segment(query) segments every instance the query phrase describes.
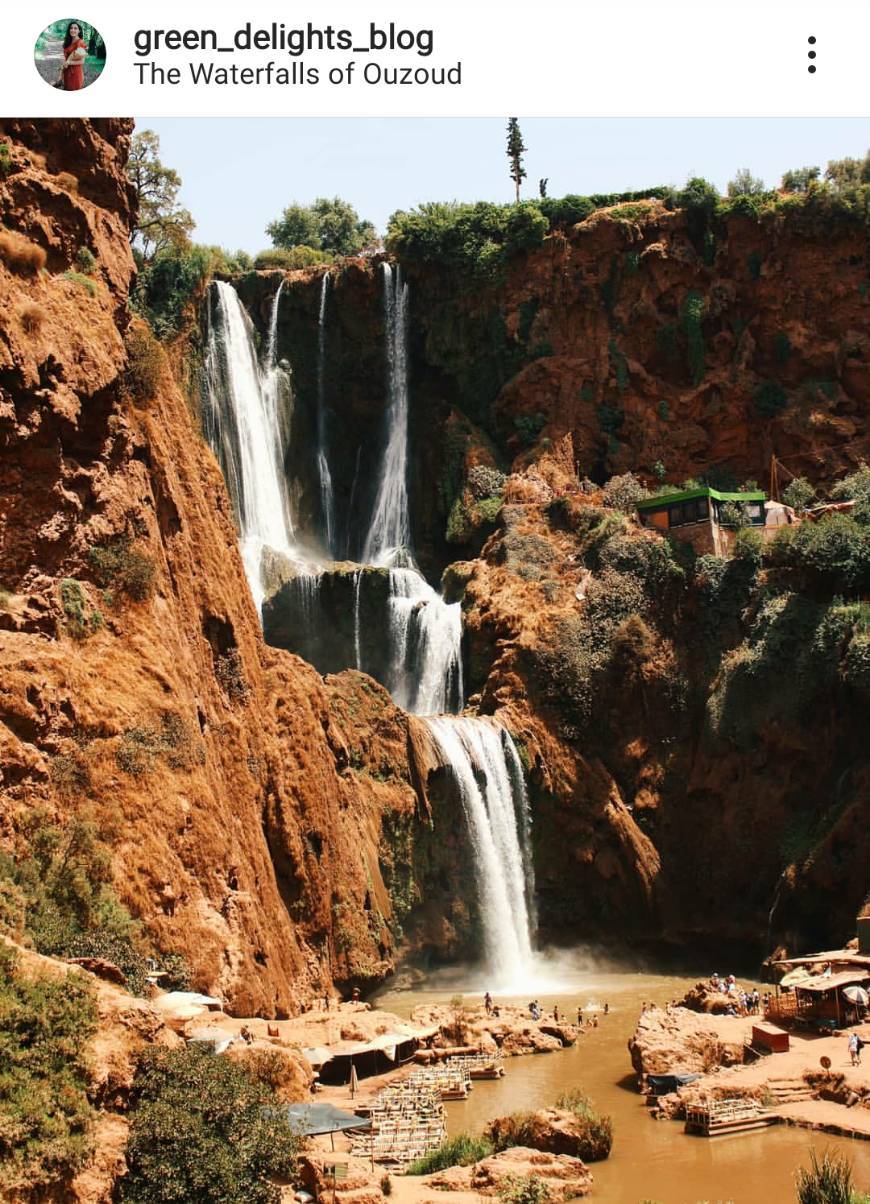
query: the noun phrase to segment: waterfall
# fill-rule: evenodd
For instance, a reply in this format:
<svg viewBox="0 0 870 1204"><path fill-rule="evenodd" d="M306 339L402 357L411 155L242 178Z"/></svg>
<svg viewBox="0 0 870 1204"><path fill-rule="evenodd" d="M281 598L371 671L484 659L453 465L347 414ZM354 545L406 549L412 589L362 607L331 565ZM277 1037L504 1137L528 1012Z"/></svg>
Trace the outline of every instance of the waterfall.
<svg viewBox="0 0 870 1204"><path fill-rule="evenodd" d="M530 858L524 854L522 832L528 829L528 800L522 778L511 771L511 762L518 764L518 754L507 731L483 719L438 717L426 720L438 749L448 766L457 788L470 837L478 885L485 967L495 989L506 993L523 990L532 961L532 901L534 889Z"/></svg>
<svg viewBox="0 0 870 1204"><path fill-rule="evenodd" d="M382 679L398 705L424 718L459 797L473 853L486 967L493 990L523 990L528 980L535 920L529 809L520 759L510 735L492 719L459 716L464 703L461 651L461 604L446 604L414 566L407 485L409 401L408 362L408 292L399 269L383 265L384 313L387 372L387 407L383 458L362 560L352 577L353 659L358 670L377 663ZM290 584L288 613L311 658L333 654L332 634L324 619L326 590L336 579L296 551L284 475L288 380L277 359L278 310L284 284L282 280L272 303L263 366L258 365L251 323L231 285L216 281L210 294L206 381L206 434L221 462L236 513L245 568L258 608L263 604L263 553L268 547L292 556L299 571ZM324 542L330 555L336 555L333 488L328 463L325 392L326 332L329 275L321 281L317 351L317 466ZM379 583L378 570L386 571L387 594L374 593L386 608L381 627L373 631L365 607L366 581ZM350 507L353 514L361 462L358 454Z"/></svg>
<svg viewBox="0 0 870 1204"><path fill-rule="evenodd" d="M333 486L328 461L328 442L326 422L325 387L326 343L326 323L327 303L330 275L326 270L321 280L318 329L317 390L317 454L316 458L324 545L327 556L335 556L335 530Z"/></svg>
<svg viewBox="0 0 870 1204"><path fill-rule="evenodd" d="M387 372L387 389L388 405L386 417L387 434L386 445L373 513L364 547L363 559L367 563L381 566L408 562L411 539L407 487L408 445L408 369L407 360L408 290L401 277L401 270L383 263L384 297L383 301Z"/></svg>
<svg viewBox="0 0 870 1204"><path fill-rule="evenodd" d="M407 568L389 569L388 641L391 657L391 679L387 686L397 704L416 715L432 715L459 710L463 703L463 691L461 657L461 608L459 603L447 605L416 570Z"/></svg>
<svg viewBox="0 0 870 1204"><path fill-rule="evenodd" d="M288 379L275 360L277 313L283 282L275 294L270 321L266 363L261 370L257 359L252 324L235 290L226 282L214 281L209 300L209 325L205 363L206 406L205 435L221 463L237 519L244 567L258 611L263 601L261 562L265 547L293 555L293 530L284 472L285 424L282 408Z"/></svg>

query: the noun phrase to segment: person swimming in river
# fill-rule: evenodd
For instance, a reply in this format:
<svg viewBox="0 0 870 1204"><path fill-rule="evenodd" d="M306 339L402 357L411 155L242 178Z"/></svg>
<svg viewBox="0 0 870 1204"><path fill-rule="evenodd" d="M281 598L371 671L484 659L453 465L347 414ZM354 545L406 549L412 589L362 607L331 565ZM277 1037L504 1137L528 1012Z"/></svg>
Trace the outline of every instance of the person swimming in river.
<svg viewBox="0 0 870 1204"><path fill-rule="evenodd" d="M87 47L82 37L82 27L77 21L71 21L68 26L63 44L64 63L61 69L61 82L63 90L81 90L84 86L84 63L87 56Z"/></svg>

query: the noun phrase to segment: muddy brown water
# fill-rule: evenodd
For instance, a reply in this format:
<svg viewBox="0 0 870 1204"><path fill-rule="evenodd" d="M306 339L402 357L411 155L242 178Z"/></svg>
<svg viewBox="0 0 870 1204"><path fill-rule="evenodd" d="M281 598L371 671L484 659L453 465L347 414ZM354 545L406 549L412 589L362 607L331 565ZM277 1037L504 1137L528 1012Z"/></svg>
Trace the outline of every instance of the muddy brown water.
<svg viewBox="0 0 870 1204"><path fill-rule="evenodd" d="M505 1077L495 1082L476 1082L467 1101L447 1103L449 1133L480 1132L490 1118L512 1111L552 1106L560 1093L575 1086L587 1093L599 1109L613 1117L615 1146L608 1161L591 1165L595 1183L590 1199L626 1204L654 1201L658 1204L784 1204L796 1200L795 1174L798 1167L809 1163L809 1150L843 1152L852 1163L856 1188L870 1191L870 1143L782 1125L748 1134L712 1139L684 1135L682 1122L654 1121L641 1101L627 1048L643 1000L662 1004L679 997L709 970L692 977L606 971L581 974L572 989L536 993L546 1011L556 1003L570 1020L581 1003L588 1017L607 1000L610 1010L606 1017L598 1010L599 1026L588 1031L573 1048L561 1052L505 1059ZM385 990L378 995L378 1005L406 1017L420 1004L444 1003L463 990L462 972L453 971L449 983L440 984L437 978L414 990ZM469 972L464 997L479 1003L483 985ZM526 1004L532 995L495 997L514 1003Z"/></svg>

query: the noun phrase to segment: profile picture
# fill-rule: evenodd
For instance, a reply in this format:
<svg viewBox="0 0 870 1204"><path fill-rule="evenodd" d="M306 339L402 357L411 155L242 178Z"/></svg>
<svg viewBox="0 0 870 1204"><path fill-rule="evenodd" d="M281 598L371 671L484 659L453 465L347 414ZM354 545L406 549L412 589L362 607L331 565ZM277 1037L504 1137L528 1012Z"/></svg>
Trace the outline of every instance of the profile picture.
<svg viewBox="0 0 870 1204"><path fill-rule="evenodd" d="M34 58L38 72L46 83L59 90L76 91L86 88L96 81L103 71L106 60L106 48L104 40L95 27L86 21L71 17L51 23L41 32L35 43Z"/></svg>

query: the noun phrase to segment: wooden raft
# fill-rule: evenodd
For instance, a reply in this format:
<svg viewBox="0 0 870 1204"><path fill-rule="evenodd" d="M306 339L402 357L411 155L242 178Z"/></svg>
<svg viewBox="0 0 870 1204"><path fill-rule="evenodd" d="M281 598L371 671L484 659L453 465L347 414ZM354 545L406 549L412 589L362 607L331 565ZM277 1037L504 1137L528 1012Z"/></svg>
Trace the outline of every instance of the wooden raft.
<svg viewBox="0 0 870 1204"><path fill-rule="evenodd" d="M685 1126L685 1132L698 1134L706 1137L754 1131L775 1124L777 1119L755 1100L744 1098L714 1100L704 1104L687 1107Z"/></svg>

